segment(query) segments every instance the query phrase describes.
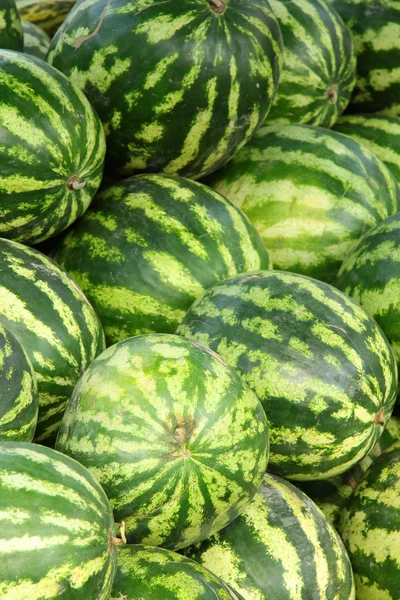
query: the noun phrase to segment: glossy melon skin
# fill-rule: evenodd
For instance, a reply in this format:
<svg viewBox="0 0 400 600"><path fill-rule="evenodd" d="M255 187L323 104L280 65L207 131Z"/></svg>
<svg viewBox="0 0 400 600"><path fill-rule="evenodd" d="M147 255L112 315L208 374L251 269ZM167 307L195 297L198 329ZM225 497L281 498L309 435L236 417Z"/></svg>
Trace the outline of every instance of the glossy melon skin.
<svg viewBox="0 0 400 600"><path fill-rule="evenodd" d="M267 119L268 124L302 123L331 128L348 104L356 81L356 60L351 33L338 14L326 0L292 0L286 3L279 0L269 0L280 27L284 44L284 64L281 75L277 95Z"/></svg>
<svg viewBox="0 0 400 600"><path fill-rule="evenodd" d="M23 19L22 24L24 35L24 53L26 53L41 59L44 61L47 55L51 40L47 33L38 26Z"/></svg>
<svg viewBox="0 0 400 600"><path fill-rule="evenodd" d="M0 49L8 49L18 51L22 51L23 47L23 34L20 17L16 5L15 0L2 0L0 7Z"/></svg>
<svg viewBox="0 0 400 600"><path fill-rule="evenodd" d="M260 402L235 371L209 349L174 335L154 334L129 338L109 348L94 361L78 384L63 419L56 445L57 449L71 456L87 467L102 485L113 507L116 520L125 522L128 541L174 549L182 548L205 538L230 523L246 506L258 488L266 468L269 443L267 421Z"/></svg>
<svg viewBox="0 0 400 600"><path fill-rule="evenodd" d="M57 244L52 253L58 264L69 273L82 289L95 309L103 325L109 345L128 337L145 333L173 333L195 299L216 282L244 271L271 267L269 256L259 235L243 213L222 196L201 184L183 178L160 175L142 175L124 180L110 187L97 196L93 206L65 235Z"/></svg>
<svg viewBox="0 0 400 600"><path fill-rule="evenodd" d="M193 178L200 178L224 165L241 146L247 142L266 117L277 88L282 60L282 40L278 24L266 0L176 0L169 2L134 0L82 0L72 10L53 40L47 60L70 78L87 96L102 119L107 135L108 166L125 178L139 172L161 172Z"/></svg>
<svg viewBox="0 0 400 600"><path fill-rule="evenodd" d="M397 372L394 355L380 327L357 303L332 286L301 275L280 271L260 271L241 274L214 285L192 305L176 333L205 345L222 356L225 361L240 374L262 401L270 426L271 448L269 470L288 479L299 480L325 479L345 472L365 456L372 448L381 435L385 424L391 415L397 396Z"/></svg>
<svg viewBox="0 0 400 600"><path fill-rule="evenodd" d="M50 35L55 33L69 12L75 4L76 0L16 0L17 5L21 18L34 24Z"/></svg>
<svg viewBox="0 0 400 600"><path fill-rule="evenodd" d="M0 595L3 600L89 600L108 600L116 568L117 559L115 531L112 511L108 500L100 486L87 470L75 461L53 450L37 444L14 442L0 443Z"/></svg>
<svg viewBox="0 0 400 600"><path fill-rule="evenodd" d="M0 50L0 69L2 76L0 84L0 97L4 105L0 118L2 180L0 184L0 203L1 209L0 236L30 244L35 244L61 232L85 212L100 184L104 167L105 147L105 138L101 123L85 96L61 73L36 57L11 51Z"/></svg>

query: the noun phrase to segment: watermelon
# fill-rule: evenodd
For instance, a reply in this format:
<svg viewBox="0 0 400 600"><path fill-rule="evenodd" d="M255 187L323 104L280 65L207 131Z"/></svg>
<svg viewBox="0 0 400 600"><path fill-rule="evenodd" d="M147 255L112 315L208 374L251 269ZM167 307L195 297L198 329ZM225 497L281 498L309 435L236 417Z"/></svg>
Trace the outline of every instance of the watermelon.
<svg viewBox="0 0 400 600"><path fill-rule="evenodd" d="M210 185L235 203L250 219L260 233L268 249L275 268L297 272L331 283L334 279L344 258L364 232L397 211L400 197L400 189L385 165L371 154L368 149L344 135L324 129L303 125L261 127L250 143L222 170L209 179Z"/></svg>
<svg viewBox="0 0 400 600"><path fill-rule="evenodd" d="M369 231L362 237L352 253L344 261L337 278L337 286L363 306L368 313L375 318L382 328L393 348L398 365L400 364L400 221L400 212L387 219Z"/></svg>
<svg viewBox="0 0 400 600"><path fill-rule="evenodd" d="M0 11L0 48L6 48L18 51L22 51L23 45L23 33L20 19L16 5L14 0L1 0Z"/></svg>
<svg viewBox="0 0 400 600"><path fill-rule="evenodd" d="M108 600L116 568L117 558L116 546L122 542L116 537L111 507L101 487L86 469L73 460L51 449L35 444L19 442L0 442L0 598L6 600Z"/></svg>
<svg viewBox="0 0 400 600"><path fill-rule="evenodd" d="M140 172L160 172L198 178L220 168L247 141L266 117L277 88L282 60L282 41L278 24L267 2L263 0L177 0L170 2L151 0L80 0L72 10L51 43L48 62L69 76L74 84L85 92L102 119L107 132L108 167L124 177Z"/></svg>
<svg viewBox="0 0 400 600"><path fill-rule="evenodd" d="M32 441L37 424L39 400L36 380L32 365L21 345L17 340L4 326L0 324L0 388L1 392L0 405L0 441Z"/></svg>
<svg viewBox="0 0 400 600"><path fill-rule="evenodd" d="M23 20L22 25L24 33L24 53L26 53L41 59L45 60L50 44L50 38L46 32L36 25L27 21Z"/></svg>
<svg viewBox="0 0 400 600"><path fill-rule="evenodd" d="M0 183L0 236L30 244L37 243L62 231L80 216L87 208L100 183L104 166L105 146L104 133L99 119L82 93L74 87L66 77L36 57L11 51L1 50L0 55L0 134L1 138L0 161L2 168Z"/></svg>
<svg viewBox="0 0 400 600"><path fill-rule="evenodd" d="M400 563L399 559L400 541L400 442L396 442L373 463L362 482L355 491L349 504L342 513L339 529L353 565L357 596L357 600L398 600L400 587Z"/></svg>
<svg viewBox="0 0 400 600"><path fill-rule="evenodd" d="M199 562L240 592L246 600L293 600L298 599L355 600L353 575L349 559L338 535L319 509L306 495L285 480L266 474L261 487L246 510L231 524L210 539L197 546L187 549L186 554Z"/></svg>
<svg viewBox="0 0 400 600"><path fill-rule="evenodd" d="M164 334L149 334L126 339L109 348L94 361L78 384L63 418L56 444L58 450L73 457L87 467L103 486L112 504L116 520L125 522L128 541L175 549L182 548L205 538L230 523L245 507L258 488L266 467L268 450L268 425L260 402L237 374L219 356L202 346L174 335Z"/></svg>
<svg viewBox="0 0 400 600"><path fill-rule="evenodd" d="M268 117L268 124L301 123L331 127L348 104L356 81L356 60L350 31L335 10L324 0L293 0L289 2L278 0L270 0L270 4L279 23L284 43L284 64L281 75L278 92Z"/></svg>
<svg viewBox="0 0 400 600"><path fill-rule="evenodd" d="M345 115L340 118L335 126L335 130L351 137L362 144L367 145L371 152L383 161L392 173L398 183L400 183L400 118L383 115Z"/></svg>
<svg viewBox="0 0 400 600"><path fill-rule="evenodd" d="M351 30L353 36L357 58L357 80L355 92L350 107L351 111L357 113L365 113L383 112L392 116L400 115L400 2L396 0L329 0Z"/></svg>
<svg viewBox="0 0 400 600"><path fill-rule="evenodd" d="M379 440L369 454L350 470L342 475L326 480L314 481L296 482L299 488L307 494L319 507L336 528L338 525L342 510L347 504L354 490L360 482L371 465L382 453L387 448L400 439L400 418L392 416L389 420Z"/></svg>
<svg viewBox="0 0 400 600"><path fill-rule="evenodd" d="M104 348L104 335L98 319L86 298L73 280L52 261L36 250L29 248L18 243L0 238L0 321L18 340L28 355L36 372L39 392L39 418L36 436L37 441L54 440L66 404L79 378L93 360Z"/></svg>
<svg viewBox="0 0 400 600"><path fill-rule="evenodd" d="M71 228L51 253L59 265L69 273L82 289L94 307L104 327L108 344L112 344L131 336L150 332L174 333L193 301L216 282L244 271L270 267L268 254L257 232L241 212L222 196L200 184L183 178L160 175L138 175L108 188L97 197L93 207Z"/></svg>
<svg viewBox="0 0 400 600"><path fill-rule="evenodd" d="M301 275L280 271L256 271L236 276L214 285L192 305L178 329L178 333L203 344L220 354L223 359L240 374L262 401L271 429L271 444L270 471L293 480L313 480L324 479L343 473L365 456L378 440L393 409L397 391L397 371L392 351L380 328L358 304L330 285Z"/></svg>
<svg viewBox="0 0 400 600"><path fill-rule="evenodd" d="M114 582L111 600L135 600L139 598L155 600L244 600L241 596L233 591L222 581L212 573L195 562L174 552L156 547L136 545L129 545L118 548L118 567L116 577Z"/></svg>
<svg viewBox="0 0 400 600"><path fill-rule="evenodd" d="M55 33L77 0L16 0L17 6L21 16L25 20L31 22L39 27L50 35Z"/></svg>

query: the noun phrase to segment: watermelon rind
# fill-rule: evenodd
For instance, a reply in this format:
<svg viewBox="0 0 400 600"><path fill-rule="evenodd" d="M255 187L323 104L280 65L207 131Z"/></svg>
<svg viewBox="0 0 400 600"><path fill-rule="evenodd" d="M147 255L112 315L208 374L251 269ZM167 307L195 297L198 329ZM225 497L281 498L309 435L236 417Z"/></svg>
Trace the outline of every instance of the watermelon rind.
<svg viewBox="0 0 400 600"><path fill-rule="evenodd" d="M22 26L24 34L24 45L23 52L44 60L47 55L51 40L47 33L38 26L28 21L22 20Z"/></svg>

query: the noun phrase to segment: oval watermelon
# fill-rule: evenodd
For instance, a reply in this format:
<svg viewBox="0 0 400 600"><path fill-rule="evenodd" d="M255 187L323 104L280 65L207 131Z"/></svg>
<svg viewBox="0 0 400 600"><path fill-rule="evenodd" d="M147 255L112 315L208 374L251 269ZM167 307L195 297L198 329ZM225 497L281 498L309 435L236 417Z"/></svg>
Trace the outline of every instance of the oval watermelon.
<svg viewBox="0 0 400 600"><path fill-rule="evenodd" d="M400 115L400 2L391 0L329 0L334 7L348 25L353 35L357 57L357 84L349 109L355 113L365 112L370 113L381 111L391 115Z"/></svg>
<svg viewBox="0 0 400 600"><path fill-rule="evenodd" d="M75 461L53 450L36 444L12 442L0 443L0 597L4 600L108 600L116 568L117 558L116 546L122 541L115 537L113 516L109 502L100 486L86 469Z"/></svg>
<svg viewBox="0 0 400 600"><path fill-rule="evenodd" d="M264 412L256 396L222 359L206 348L179 337L165 334L155 334L129 338L109 348L93 362L77 386L61 425L56 445L57 449L77 459L88 468L103 486L112 504L116 520L125 521L128 541L175 549L181 548L205 538L228 524L242 511L256 491L266 467L268 447L268 427Z"/></svg>
<svg viewBox="0 0 400 600"><path fill-rule="evenodd" d="M15 0L2 0L0 7L0 48L6 48L11 50L22 51L23 45L23 34L21 22L15 2Z"/></svg>
<svg viewBox="0 0 400 600"><path fill-rule="evenodd" d="M331 283L335 277L342 261L364 232L398 210L400 195L400 189L385 165L371 154L368 149L346 136L324 129L303 125L268 126L259 130L248 145L222 170L209 180L210 185L237 205L250 219L261 235L269 251L275 268L297 272Z"/></svg>
<svg viewBox="0 0 400 600"><path fill-rule="evenodd" d="M242 596L233 591L221 580L212 573L195 562L176 553L156 547L135 545L127 545L118 550L118 568L113 587L111 600L133 600L149 598L155 600L243 600Z"/></svg>
<svg viewBox="0 0 400 600"><path fill-rule="evenodd" d="M368 471L362 482L357 488L349 504L342 513L339 529L351 560L354 572L357 595L357 600L398 600L400 585L400 564L399 560L400 534L400 442L396 442L377 459Z"/></svg>
<svg viewBox="0 0 400 600"><path fill-rule="evenodd" d="M16 0L17 5L21 18L38 26L52 36L57 30L77 0Z"/></svg>
<svg viewBox="0 0 400 600"><path fill-rule="evenodd" d="M23 49L24 53L29 54L38 58L45 60L47 55L51 40L47 33L38 26L24 20L22 22L22 26L24 34L24 47Z"/></svg>
<svg viewBox="0 0 400 600"><path fill-rule="evenodd" d="M237 149L246 143L267 115L278 84L282 57L282 42L279 27L266 0L176 0L167 3L148 0L82 0L72 10L53 40L48 57L49 62L71 78L72 82L85 92L102 119L107 135L108 166L124 177L140 172L162 172L196 178L216 170L229 160Z"/></svg>
<svg viewBox="0 0 400 600"><path fill-rule="evenodd" d="M244 271L270 267L268 254L257 232L240 211L220 195L202 185L183 178L158 175L142 175L125 180L101 193L91 209L67 233L57 245L52 255L61 267L70 273L92 303L104 327L108 343L112 344L130 336L152 332L173 333L194 300L216 282Z"/></svg>
<svg viewBox="0 0 400 600"><path fill-rule="evenodd" d="M187 549L185 553L223 579L242 594L245 600L293 600L298 599L355 600L353 576L350 562L339 536L315 504L302 492L285 480L267 474L259 490L246 510L232 524L198 546Z"/></svg>
<svg viewBox="0 0 400 600"><path fill-rule="evenodd" d="M341 133L348 135L360 143L367 145L371 152L383 161L392 173L398 183L400 183L400 118L374 114L372 115L364 114L366 115L345 115L341 117L335 125L335 129Z"/></svg>
<svg viewBox="0 0 400 600"><path fill-rule="evenodd" d="M338 14L325 0L293 0L286 2L279 0L270 0L270 4L279 23L284 43L284 64L280 79L277 95L267 119L269 124L302 123L331 127L348 104L356 81L356 61L351 33Z"/></svg>
<svg viewBox="0 0 400 600"><path fill-rule="evenodd" d="M0 235L30 244L36 243L61 232L81 215L87 208L100 183L104 166L105 146L104 134L100 121L84 95L72 85L66 77L42 61L32 56L4 50L0 52L0 98L0 133L1 137L0 162L2 169L0 184Z"/></svg>
<svg viewBox="0 0 400 600"><path fill-rule="evenodd" d="M0 441L32 441L35 431L37 422L39 401L36 380L32 365L18 340L0 323Z"/></svg>
<svg viewBox="0 0 400 600"><path fill-rule="evenodd" d="M366 455L380 437L384 425L392 413L397 391L397 371L393 354L387 341L375 321L356 303L330 285L296 274L279 271L260 271L240 275L214 285L192 305L177 332L218 352L243 378L261 399L271 428L271 453L269 470L287 478L302 480L324 479L344 472Z"/></svg>
<svg viewBox="0 0 400 600"><path fill-rule="evenodd" d="M52 261L39 252L15 242L0 238L0 320L19 341L31 360L36 373L40 397L39 420L36 435L37 441L54 440L66 404L79 378L93 360L104 348L104 335L98 319L86 298L73 280Z"/></svg>

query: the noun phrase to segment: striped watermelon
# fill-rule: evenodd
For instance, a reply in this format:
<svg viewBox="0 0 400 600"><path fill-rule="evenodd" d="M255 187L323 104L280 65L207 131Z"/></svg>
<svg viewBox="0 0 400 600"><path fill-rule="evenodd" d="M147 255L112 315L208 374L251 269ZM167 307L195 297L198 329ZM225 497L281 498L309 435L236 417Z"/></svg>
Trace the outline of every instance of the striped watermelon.
<svg viewBox="0 0 400 600"><path fill-rule="evenodd" d="M21 23L17 8L14 0L1 0L0 9L0 48L7 48L13 50L22 51L23 45L23 35Z"/></svg>
<svg viewBox="0 0 400 600"><path fill-rule="evenodd" d="M0 441L32 441L37 424L39 399L36 380L31 362L18 341L4 326L0 324Z"/></svg>
<svg viewBox="0 0 400 600"><path fill-rule="evenodd" d="M109 502L100 486L86 469L73 460L51 449L35 444L16 442L0 443L0 598L6 600L108 600L116 568L117 558L116 546L121 542L115 535L112 511Z"/></svg>
<svg viewBox="0 0 400 600"><path fill-rule="evenodd" d="M380 111L390 115L400 115L400 2L396 0L329 0L333 6L350 28L353 36L357 57L357 84L350 108L355 113L363 112L372 113Z"/></svg>
<svg viewBox="0 0 400 600"><path fill-rule="evenodd" d="M339 272L337 280L337 286L363 306L367 312L375 318L382 328L392 346L398 364L400 364L400 222L400 213L394 215L372 229L363 236L353 251L344 262Z"/></svg>
<svg viewBox="0 0 400 600"><path fill-rule="evenodd" d="M173 333L195 299L216 282L244 271L270 267L268 254L258 234L242 213L223 197L202 185L183 178L160 175L141 175L123 181L109 188L97 197L93 207L75 225L57 245L54 256L59 265L68 272L80 286L93 305L104 327L108 343L112 344L127 337L144 333L158 332Z"/></svg>
<svg viewBox="0 0 400 600"><path fill-rule="evenodd" d="M0 162L2 169L0 184L0 236L31 244L36 243L62 231L80 216L87 208L100 183L104 166L105 140L100 121L83 94L73 87L66 77L42 61L32 56L3 50L0 54L0 96L2 102L0 106Z"/></svg>
<svg viewBox="0 0 400 600"><path fill-rule="evenodd" d="M46 32L36 25L27 21L23 20L22 24L24 35L24 45L23 52L44 60L45 60L50 44L50 38Z"/></svg>
<svg viewBox="0 0 400 600"><path fill-rule="evenodd" d="M260 402L237 374L219 356L202 346L173 335L154 334L129 338L107 349L89 368L77 387L63 419L56 445L57 449L73 457L87 467L103 486L113 506L115 519L125 521L128 541L174 549L181 548L205 538L228 524L242 511L256 491L266 468L268 447L268 425Z"/></svg>
<svg viewBox="0 0 400 600"><path fill-rule="evenodd" d="M36 435L38 441L54 439L66 404L79 378L93 360L104 348L104 335L97 317L84 295L72 279L52 261L37 251L14 242L0 238L0 320L19 341L30 358L36 373L40 397L40 406L39 419Z"/></svg>
<svg viewBox="0 0 400 600"><path fill-rule="evenodd" d="M348 137L325 129L303 125L268 126L259 130L252 140L225 168L210 179L211 185L242 209L259 231L269 251L275 268L298 272L330 283L334 280L341 263L362 233L398 210L400 189L384 164L370 154L367 149Z"/></svg>
<svg viewBox="0 0 400 600"><path fill-rule="evenodd" d="M342 475L327 480L313 481L297 482L298 487L307 494L319 507L334 526L337 527L342 510L348 503L355 489L362 479L368 469L371 465L387 448L400 439L400 419L396 417L392 416L389 420L379 440L369 454L350 470Z"/></svg>
<svg viewBox="0 0 400 600"><path fill-rule="evenodd" d="M55 33L77 0L16 0L18 9L22 18L38 26L43 30L47 32L51 35Z"/></svg>
<svg viewBox="0 0 400 600"><path fill-rule="evenodd" d="M156 547L135 545L127 545L118 550L118 567L113 589L111 600L135 600L139 599L164 600L244 600L241 596L229 589L227 585L209 571L195 562L176 553Z"/></svg>
<svg viewBox="0 0 400 600"><path fill-rule="evenodd" d="M72 82L85 92L102 119L107 135L108 166L125 177L138 172L162 172L197 178L218 169L246 142L266 117L277 88L282 60L282 42L279 27L267 2L263 0L177 0L170 2L151 0L79 0L52 41L48 61L71 78Z"/></svg>
<svg viewBox="0 0 400 600"><path fill-rule="evenodd" d="M261 487L246 510L229 526L199 546L190 548L185 553L194 558L240 592L246 600L312 600L355 600L354 583L350 562L338 535L319 509L306 495L285 480L266 474Z"/></svg>
<svg viewBox="0 0 400 600"><path fill-rule="evenodd" d="M364 115L343 115L335 125L335 130L350 136L357 141L367 146L373 154L382 160L393 174L398 183L400 183L400 118L383 115Z"/></svg>
<svg viewBox="0 0 400 600"><path fill-rule="evenodd" d="M278 92L268 117L268 123L307 123L331 128L348 104L356 81L356 60L350 31L335 10L324 0L293 0L289 2L278 0L270 0L270 4L279 23L284 43L284 64L281 75Z"/></svg>
<svg viewBox="0 0 400 600"><path fill-rule="evenodd" d="M393 409L397 391L397 370L391 349L377 324L353 301L330 285L296 274L279 271L257 271L231 278L213 286L192 305L176 332L205 345L221 355L231 367L235 368L262 401L271 429L271 453L269 470L290 479L299 480L324 479L343 473L365 456L378 440Z"/></svg>
<svg viewBox="0 0 400 600"><path fill-rule="evenodd" d="M400 587L400 562L399 558L400 544L400 442L397 442L388 449L376 460L355 492L349 505L344 509L339 527L353 566L358 600L398 600Z"/></svg>

